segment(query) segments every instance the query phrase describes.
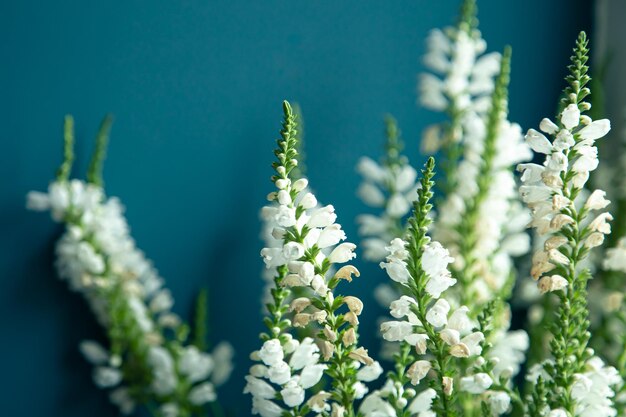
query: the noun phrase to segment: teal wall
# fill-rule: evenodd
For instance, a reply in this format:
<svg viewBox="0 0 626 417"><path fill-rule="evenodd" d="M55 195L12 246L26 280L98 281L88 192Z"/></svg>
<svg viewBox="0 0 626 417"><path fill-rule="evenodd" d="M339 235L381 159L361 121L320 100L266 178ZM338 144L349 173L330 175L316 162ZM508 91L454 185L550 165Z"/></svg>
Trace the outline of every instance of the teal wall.
<svg viewBox="0 0 626 417"><path fill-rule="evenodd" d="M57 280L52 267L53 242L62 230L43 215L24 211L24 196L30 189L44 190L59 161L62 116L69 112L76 117L78 144L77 174L84 173L97 124L106 111L116 115L105 173L109 194L120 196L128 208L128 217L138 243L156 263L176 298L175 311L188 317L197 288L211 286L212 336L231 341L237 349L237 371L222 392L225 403L240 416L249 415L249 399L240 394L250 351L257 346L256 334L261 330L259 295L262 288L258 212L270 187L272 151L279 126L283 97L300 103L305 113L309 177L321 201L333 203L352 241L356 240L354 217L364 209L353 194L359 181L353 168L359 155L378 155L382 138L382 115L390 111L399 119L413 162L422 163L416 147L422 127L436 119L432 113L415 107L416 74L422 69L419 61L428 29L454 22L457 1L402 0L296 1L73 1L53 2L5 1L0 4L0 144L0 357L3 365L0 394L0 415L9 417L54 416L115 416L116 411L90 382L90 368L78 357L77 342L86 337L103 337L80 299ZM570 49L578 31L588 27L589 2L583 0L517 1L479 1L481 26L492 50L501 50L506 43L513 44L513 79L511 87L511 117L527 128L553 112ZM367 345L376 346L373 321L378 313L369 294L376 282L384 278L377 268L357 261L364 274L346 290L362 296L367 304L363 332Z"/></svg>

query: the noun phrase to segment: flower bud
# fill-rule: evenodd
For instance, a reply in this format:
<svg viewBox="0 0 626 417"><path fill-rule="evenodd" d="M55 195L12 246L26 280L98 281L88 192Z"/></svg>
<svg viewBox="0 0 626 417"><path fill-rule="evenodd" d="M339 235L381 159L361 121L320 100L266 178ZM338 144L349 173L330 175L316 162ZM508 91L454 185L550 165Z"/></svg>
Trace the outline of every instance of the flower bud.
<svg viewBox="0 0 626 417"><path fill-rule="evenodd" d="M343 345L347 347L352 345L356 343L356 335L355 331L353 327L352 327L345 331L342 337L342 341Z"/></svg>

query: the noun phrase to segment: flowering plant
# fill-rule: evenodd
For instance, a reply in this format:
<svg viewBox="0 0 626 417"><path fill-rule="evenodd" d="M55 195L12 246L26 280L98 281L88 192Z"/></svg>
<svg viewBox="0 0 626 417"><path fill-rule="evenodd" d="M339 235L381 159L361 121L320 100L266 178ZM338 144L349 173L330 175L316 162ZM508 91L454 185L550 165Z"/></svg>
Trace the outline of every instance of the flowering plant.
<svg viewBox="0 0 626 417"><path fill-rule="evenodd" d="M626 415L626 313L623 280L626 269L626 189L623 176L610 182L595 172L600 166L596 143L610 133L610 120L590 117L587 36L579 33L557 116L540 120L539 130L529 129L524 136L521 126L509 120L508 106L512 51L490 52L478 28L476 0L464 0L456 26L430 32L424 63L428 71L419 77L420 104L444 115L445 121L425 128L421 148L429 156L420 174L409 162L396 120L387 116L385 153L378 163L368 156L360 159L356 169L364 178L356 194L375 211L357 217L364 258L379 265L381 278L375 294L388 313L376 329L386 344L380 364L358 340L364 302L342 288L361 274L353 264L358 248L346 236L332 205L320 204L303 173L299 112L283 101L283 119L273 164L272 189L262 210L264 247L260 253L265 265L264 326L257 350L252 351L243 391L251 397L251 414L266 417L427 417L440 416L609 417ZM105 195L101 172L112 119L103 120L86 180L69 179L73 161L73 118L65 119L64 160L47 192L29 192L28 208L51 213L53 219L66 227L56 249L59 276L84 297L109 338L106 347L94 341L81 342L80 351L94 365L93 378L125 415L142 405L158 417L222 415L214 388L227 381L232 368L233 347L223 342L208 352L205 327L207 296L201 293L194 332L172 310L173 298L159 274L132 239L120 200ZM607 211L611 198L617 200L616 208Z"/></svg>
<svg viewBox="0 0 626 417"><path fill-rule="evenodd" d="M124 209L117 197L106 198L102 178L102 168L112 118L105 118L100 129L86 181L69 179L73 161L74 123L71 116L66 116L65 123L64 160L46 193L30 191L27 205L31 210L50 211L53 219L65 225L65 230L56 247L58 274L71 288L83 296L108 336L108 349L96 341L88 340L81 343L80 351L94 367L93 380L98 387L111 390L109 394L110 400L119 407L121 414L131 414L138 405L144 405L156 416L171 417L204 415L207 403L219 414L215 388L228 380L232 367L233 348L227 343L220 343L210 353L206 351L205 329L206 295L200 295L198 306L199 315L193 341L189 339L190 328L171 309L174 302L170 291L163 286L164 282L152 264L136 246L123 213Z"/></svg>
<svg viewBox="0 0 626 417"><path fill-rule="evenodd" d="M256 364L251 367L244 392L251 393L253 402L252 412L264 417L293 416L304 416L310 413L351 417L356 415L354 403L368 392L363 382L377 379L382 370L363 347L358 346L358 317L363 309L363 303L356 297L336 294L335 289L342 280L351 281L353 275L359 277L359 271L350 264L335 270L333 265L346 263L355 257L355 244L339 243L347 237L336 220L333 205L319 207L316 198L308 189L308 182L293 169L298 165L297 140L297 122L290 104L283 102L284 119L273 168L277 173L271 178L277 190L268 194L268 201L275 203L264 208L264 217L273 222L272 235L275 239L272 246L264 248L261 252L267 267L275 272L271 301L267 305L268 316L264 319L268 332L261 334L262 347L251 355ZM314 328L315 339L292 332L298 328ZM320 387L320 382L325 374L330 379L328 388ZM297 298L292 297L292 288L303 289Z"/></svg>

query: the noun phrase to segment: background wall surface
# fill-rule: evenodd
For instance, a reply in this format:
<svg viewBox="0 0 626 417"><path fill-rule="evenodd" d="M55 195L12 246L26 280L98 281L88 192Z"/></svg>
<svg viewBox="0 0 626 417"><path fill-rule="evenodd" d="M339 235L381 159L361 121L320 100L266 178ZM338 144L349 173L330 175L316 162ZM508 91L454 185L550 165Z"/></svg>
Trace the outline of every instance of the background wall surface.
<svg viewBox="0 0 626 417"><path fill-rule="evenodd" d="M154 261L176 297L175 312L190 318L194 296L201 286L211 286L212 339L232 341L237 351L236 372L221 392L224 403L239 416L249 415L249 399L241 394L250 351L258 346L257 333L262 329L259 300L262 287L258 213L268 191L272 151L279 127L283 97L300 103L304 111L309 178L321 201L334 204L351 241L357 241L354 217L365 209L353 193L359 181L353 167L360 155L378 156L381 150L384 112L392 112L400 122L412 161L419 166L425 159L417 153L421 130L438 117L416 106L416 74L423 69L419 60L428 30L455 22L457 1L400 0L386 1L361 0L301 2L289 1L116 1L6 2L0 3L0 114L2 151L0 155L0 357L4 366L0 403L1 416L114 416L117 412L90 380L90 367L78 356L77 343L85 337L103 338L81 299L56 278L53 268L53 243L62 230L45 215L25 211L24 196L30 189L44 190L61 158L61 126L64 113L73 113L77 126L77 175L84 173L99 119L108 111L116 116L105 174L109 194L119 196L128 207L127 212L137 242ZM526 129L537 125L541 118L554 113L570 51L579 30L588 28L590 3L584 0L516 1L480 0L481 28L491 50L501 50L507 42L514 47L510 101L511 117ZM379 312L370 294L377 281L385 279L378 267L356 260L363 276L344 289L364 298L367 307L363 321L364 345L376 348L374 321Z"/></svg>

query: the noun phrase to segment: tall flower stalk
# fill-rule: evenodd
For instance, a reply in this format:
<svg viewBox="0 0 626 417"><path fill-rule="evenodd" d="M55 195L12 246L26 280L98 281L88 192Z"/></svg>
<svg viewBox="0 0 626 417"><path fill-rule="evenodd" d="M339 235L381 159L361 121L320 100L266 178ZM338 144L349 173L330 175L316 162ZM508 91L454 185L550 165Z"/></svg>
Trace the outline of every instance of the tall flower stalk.
<svg viewBox="0 0 626 417"><path fill-rule="evenodd" d="M468 306L486 338L483 355L478 361L462 363L463 373L486 374L494 382L484 394L492 413L497 415L507 412L514 401L516 408L521 408L519 395L513 388L512 379L519 371L529 345L528 336L524 330L510 331L511 313L508 303L517 276L516 259L530 251L530 238L524 230L531 217L518 196L514 166L531 158L530 148L524 143L521 126L508 120L508 88L510 76L511 49L506 47L503 55L496 53L479 56L486 48L477 29L475 1L464 1L457 29L447 29L445 38L436 30L431 36L425 62L429 68L442 74L438 106L432 106L433 90L422 86L422 103L434 110L444 111L448 117L447 123L427 128L423 140L423 148L429 152L440 152L445 175L438 183L442 184L432 236L446 246L455 260L450 269L459 282L447 296L457 304ZM472 397L462 399L463 412L468 415L480 411ZM463 66L457 63L463 57Z"/></svg>
<svg viewBox="0 0 626 417"><path fill-rule="evenodd" d="M529 249L529 238L524 228L529 219L527 211L523 209L516 193L516 183L513 173L515 164L531 158L530 148L524 144L520 126L507 120L508 94L511 52L507 47L501 60L500 70L491 99L491 107L484 117L474 113L468 113L463 122L468 131L463 140L463 158L459 164L460 176L457 189L446 195L440 209L434 236L450 247L456 259L452 269L460 281L462 290L458 295L461 303L478 302L486 303L498 297L508 298L515 276L513 257L525 254Z"/></svg>
<svg viewBox="0 0 626 417"><path fill-rule="evenodd" d="M411 210L412 203L416 197L417 177L417 172L409 163L408 158L402 154L404 146L396 120L388 114L385 118L385 131L386 139L384 156L381 160L380 164L368 157L362 157L356 167L363 180L358 190L358 194L362 201L369 206L383 210L378 214L363 214L356 219L359 224L359 234L363 237L361 245L364 249L364 258L371 261L382 261L387 254L385 248L393 238L402 236L406 228L405 218Z"/></svg>
<svg viewBox="0 0 626 417"><path fill-rule="evenodd" d="M493 77L498 73L499 53L485 53L486 45L478 29L476 0L463 0L458 22L456 26L432 30L427 39L427 52L422 60L429 71L420 75L419 92L420 103L426 108L447 114L447 122L428 127L424 132L423 150L428 153L441 152L440 157L443 175L438 185L444 195L454 191L461 176L457 169L459 161L463 154L462 141L467 132L467 127L463 125L463 119L469 111L483 116L490 108L490 96L494 87Z"/></svg>
<svg viewBox="0 0 626 417"><path fill-rule="evenodd" d="M154 415L170 417L184 417L204 415L207 403L216 403L215 386L226 382L231 371L232 347L227 344L220 344L209 354L189 341L189 326L170 310L174 300L153 265L136 246L123 213L124 208L117 198L106 198L103 187L102 170L111 121L110 117L105 118L101 126L86 181L70 180L73 159L74 123L71 115L65 118L64 160L46 193L30 192L28 196L28 208L39 211L49 210L54 220L65 225L65 231L56 246L57 266L60 277L68 282L71 289L83 295L109 338L109 349L94 341L83 341L80 346L81 353L94 365L93 380L100 388L111 389L110 398L123 414L131 414L138 405L145 405ZM196 340L200 340L205 336L199 334Z"/></svg>
<svg viewBox="0 0 626 417"><path fill-rule="evenodd" d="M551 331L553 338L550 342L550 357L534 368L529 377L538 382L535 386L539 387L545 384L545 393L533 396L531 415L541 415L547 407L554 416L615 415L611 400L614 394L613 388L620 380L615 369L604 364L588 346L590 337L588 314L587 286L591 273L584 263L592 249L601 245L610 230L611 213L601 211L609 205L603 190L595 190L585 197L583 190L591 172L598 167L597 150L594 143L608 133L611 125L607 119L594 121L584 113L590 109L590 105L585 99L591 92L586 86L591 78L587 75L588 43L585 33L581 31L574 49L560 114L556 123L544 118L539 126L543 134L530 128L525 140L536 153L545 155L544 165L521 164L522 177L521 196L532 212L531 226L546 239L543 250L535 251L531 273L541 292L556 295L558 301Z"/></svg>
<svg viewBox="0 0 626 417"><path fill-rule="evenodd" d="M263 347L251 356L257 362L250 370L245 391L252 394L253 404L252 412L264 417L277 416L304 416L310 413L352 417L356 415L354 403L368 391L363 382L377 378L381 371L380 366L370 358L366 350L358 345L358 317L363 309L363 303L356 297L333 294L341 280L351 281L353 275L358 276L358 271L353 265L345 265L335 272L334 265L348 262L355 257L353 243L339 243L347 237L337 222L333 206L318 207L317 198L307 189L308 181L297 176L293 169L298 165L297 140L297 126L294 113L288 102L283 102L284 119L273 168L276 174L271 178L277 190L268 195L268 200L273 203L264 208L266 217L273 218L277 225L271 233L282 245L264 248L261 253L268 268L276 268L275 287L271 290L272 300L267 306L269 316L264 319L269 331L261 335ZM291 333L298 328L316 328L316 339L308 337L301 338ZM326 391L314 389L325 373L331 379ZM293 288L305 289L305 293L287 304Z"/></svg>
<svg viewBox="0 0 626 417"><path fill-rule="evenodd" d="M399 343L401 347L395 358L395 370L389 373L387 382L383 389L373 392L362 405L361 412L366 416L388 415L393 416L460 415L454 384L461 358L475 357L481 353L484 336L480 331L476 331L468 315L469 309L463 305L451 312L451 306L443 293L457 282L450 274L447 266L453 261L447 250L427 236L431 204L434 169L434 160L432 156L425 165L406 236L392 240L388 248L388 255L381 265L392 280L400 284L402 295L390 305L391 315L398 320L384 322L380 328L386 341ZM429 380L429 388L417 393L415 387L430 373L434 374ZM491 383L479 375L480 384Z"/></svg>

